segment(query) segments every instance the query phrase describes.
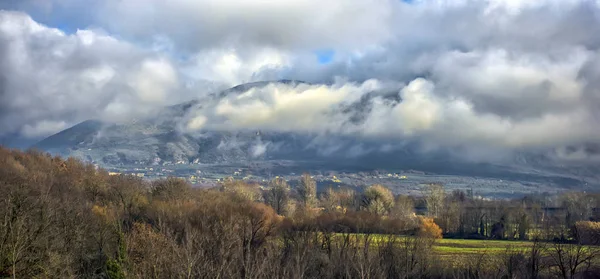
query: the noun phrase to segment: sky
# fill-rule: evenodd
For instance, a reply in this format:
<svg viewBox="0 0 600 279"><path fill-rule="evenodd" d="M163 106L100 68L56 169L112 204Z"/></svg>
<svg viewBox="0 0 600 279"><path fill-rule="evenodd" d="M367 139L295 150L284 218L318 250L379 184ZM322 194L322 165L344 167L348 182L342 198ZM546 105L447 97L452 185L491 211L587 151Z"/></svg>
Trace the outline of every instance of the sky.
<svg viewBox="0 0 600 279"><path fill-rule="evenodd" d="M549 151L564 160L597 161L600 142L600 1L584 0L330 0L86 0L0 0L0 140L13 143L35 141L88 119L118 122L149 114L161 107L203 97L229 87L252 81L287 79L307 81L313 85L275 85L219 100L208 108L195 111L181 124L183 132L193 133L205 129L229 130L256 129L323 134L338 134L391 140L417 139L432 147L509 151L534 150ZM359 100L374 90L393 90L402 101L394 102L376 97L368 100L370 109L358 124L339 109Z"/></svg>

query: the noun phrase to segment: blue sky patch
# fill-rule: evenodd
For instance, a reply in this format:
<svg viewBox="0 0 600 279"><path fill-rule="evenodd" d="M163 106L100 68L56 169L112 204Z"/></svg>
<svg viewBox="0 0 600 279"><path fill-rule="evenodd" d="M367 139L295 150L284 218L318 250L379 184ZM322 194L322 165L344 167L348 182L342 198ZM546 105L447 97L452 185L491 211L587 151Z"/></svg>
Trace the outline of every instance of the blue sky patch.
<svg viewBox="0 0 600 279"><path fill-rule="evenodd" d="M319 64L326 64L330 63L333 59L335 54L335 51L331 49L322 49L324 50L319 50L315 51L315 54L317 57Z"/></svg>
<svg viewBox="0 0 600 279"><path fill-rule="evenodd" d="M58 22L54 27L66 33L67 34L72 34L76 32L78 28L77 27L66 22ZM51 25L50 27L52 27Z"/></svg>

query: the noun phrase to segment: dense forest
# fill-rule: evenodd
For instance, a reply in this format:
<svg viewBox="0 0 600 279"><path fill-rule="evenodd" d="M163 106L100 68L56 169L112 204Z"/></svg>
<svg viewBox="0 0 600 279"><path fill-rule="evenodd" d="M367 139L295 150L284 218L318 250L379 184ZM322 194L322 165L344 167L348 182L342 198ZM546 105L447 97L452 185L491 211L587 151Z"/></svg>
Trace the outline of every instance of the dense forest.
<svg viewBox="0 0 600 279"><path fill-rule="evenodd" d="M360 189L332 188L318 194L315 181L307 174L292 188L285 179L275 178L266 186L231 179L212 189L194 188L184 181L174 178L150 181L127 175L113 175L72 158L64 159L36 151L23 151L0 148L0 277L5 278L598 278L600 274L600 227L599 196L587 193L569 192L560 195L534 196L511 200L489 200L473 196L471 191L445 192L443 185L432 184L423 189L423 195L418 197L395 195L383 185L373 185ZM435 245L442 238L480 239L484 241L506 241L506 249L489 253L465 255L459 264L440 254ZM511 243L528 243L524 248L513 248Z"/></svg>

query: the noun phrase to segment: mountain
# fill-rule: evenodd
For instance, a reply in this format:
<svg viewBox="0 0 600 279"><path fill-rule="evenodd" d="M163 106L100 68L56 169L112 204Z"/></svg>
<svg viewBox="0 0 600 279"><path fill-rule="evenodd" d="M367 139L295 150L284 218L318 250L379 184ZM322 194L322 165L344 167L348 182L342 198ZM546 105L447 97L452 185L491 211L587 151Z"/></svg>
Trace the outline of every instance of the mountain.
<svg viewBox="0 0 600 279"><path fill-rule="evenodd" d="M269 133L265 134L258 131L224 132L217 132L207 131L201 134L191 135L180 131L178 127L184 118L191 110L200 108L204 105L198 100L193 100L188 102L163 108L151 116L140 119L135 119L126 123L106 123L96 120L88 120L46 138L37 143L33 147L61 155L77 157L107 166L136 164L145 165L172 163L204 163L208 164L221 163L242 162L252 160L262 160L267 158L266 149L268 145L272 145L270 149L275 151L275 146L282 152L275 152L270 156L279 158L280 153L294 153L298 148L299 141L308 140L299 135L276 133ZM274 82L257 82L240 85L211 96L208 101L256 88L267 86ZM288 80L276 81L282 84L298 84L304 82ZM303 152L299 152L294 158L302 157Z"/></svg>
<svg viewBox="0 0 600 279"><path fill-rule="evenodd" d="M102 128L103 124L102 122L95 120L87 120L47 138L37 143L34 147L46 150L55 150L66 149L80 145L81 143L90 142L93 140L97 132Z"/></svg>
<svg viewBox="0 0 600 279"><path fill-rule="evenodd" d="M76 157L107 167L117 166L122 167L180 164L234 165L278 161L297 163L299 170L325 170L364 171L377 169L400 170L416 170L441 174L457 174L471 176L482 176L517 179L532 179L552 177L561 183L572 185L584 184L585 180L579 180L578 176L594 175L594 169L584 171L578 170L577 175L570 169L557 167L548 163L548 158L542 154L518 154L513 161L498 164L463 161L450 150L441 150L434 152L421 152L420 142L368 139L337 135L320 135L308 133L276 132L255 130L225 131L205 131L195 134L184 132L181 125L189 114L225 97L274 84L300 85L301 81L283 80L272 82L259 82L240 85L212 95L202 100L194 100L160 109L150 116L123 123L107 123L96 120L85 121L40 141L34 147L56 154ZM338 109L349 116L350 121L362 121L371 108L373 98L378 97L390 102L401 102L397 90L371 92L354 102Z"/></svg>

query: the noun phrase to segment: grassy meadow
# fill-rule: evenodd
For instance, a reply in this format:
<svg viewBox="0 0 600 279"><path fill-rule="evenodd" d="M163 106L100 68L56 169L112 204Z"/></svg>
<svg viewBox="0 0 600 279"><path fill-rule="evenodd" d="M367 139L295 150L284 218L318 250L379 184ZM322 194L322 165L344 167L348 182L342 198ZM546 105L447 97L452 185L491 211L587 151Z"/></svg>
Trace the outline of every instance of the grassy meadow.
<svg viewBox="0 0 600 279"><path fill-rule="evenodd" d="M432 251L442 261L447 263L451 266L464 266L478 262L482 262L500 260L510 254L518 253L528 255L534 245L534 241L504 240L472 239L436 239L433 243ZM551 257L555 252L554 244L550 242L540 242L538 248L543 258ZM381 234L372 234L368 236L374 245L385 245L391 235ZM367 234L351 234L351 239L360 241L367 237ZM592 251L597 254L600 253L600 246L584 246L585 250ZM396 240L399 245L413 236L400 236ZM568 247L574 247L576 244L564 244ZM345 234L338 234L338 241ZM595 260L600 267L600 258Z"/></svg>
<svg viewBox="0 0 600 279"><path fill-rule="evenodd" d="M528 249L532 246L533 242L527 241L492 240L454 239L441 239L436 241L434 249L440 256L449 257L453 257L462 255L485 254L496 254L503 253L508 249L514 249L521 250Z"/></svg>

